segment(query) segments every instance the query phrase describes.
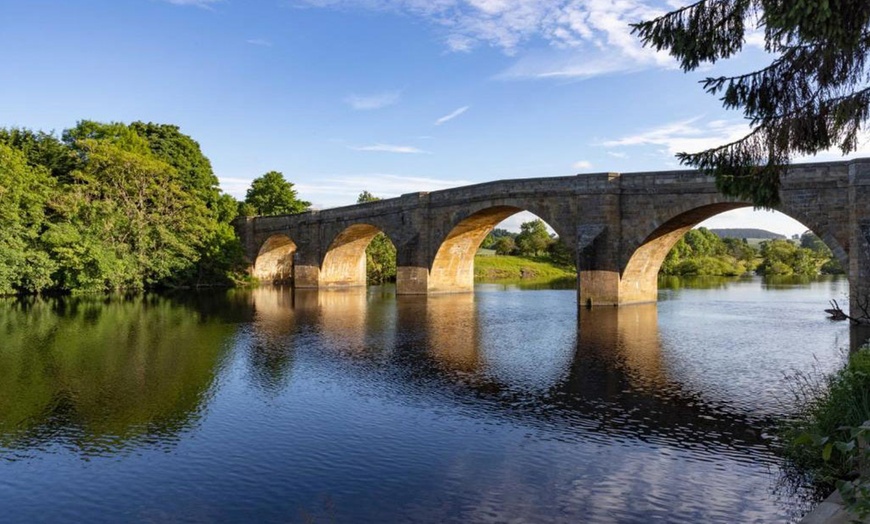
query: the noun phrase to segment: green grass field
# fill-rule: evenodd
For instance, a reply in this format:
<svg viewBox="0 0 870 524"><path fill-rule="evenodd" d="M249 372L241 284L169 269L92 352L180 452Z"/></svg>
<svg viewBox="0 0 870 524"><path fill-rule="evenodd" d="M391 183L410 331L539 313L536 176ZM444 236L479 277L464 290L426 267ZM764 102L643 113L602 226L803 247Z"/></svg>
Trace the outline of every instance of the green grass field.
<svg viewBox="0 0 870 524"><path fill-rule="evenodd" d="M495 282L507 280L550 281L576 277L576 273L573 269L555 265L548 259L543 257L509 256L477 256L475 260L475 280L482 282Z"/></svg>

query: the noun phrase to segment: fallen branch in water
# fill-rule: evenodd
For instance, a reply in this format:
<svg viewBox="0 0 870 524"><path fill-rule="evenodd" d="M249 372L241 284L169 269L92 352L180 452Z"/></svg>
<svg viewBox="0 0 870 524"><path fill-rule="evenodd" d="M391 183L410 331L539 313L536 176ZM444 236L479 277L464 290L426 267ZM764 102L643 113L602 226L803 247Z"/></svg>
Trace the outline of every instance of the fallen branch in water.
<svg viewBox="0 0 870 524"><path fill-rule="evenodd" d="M854 323L858 324L858 320L847 315L840 307L836 301L832 299L830 301L832 308L830 309L825 309L824 311L829 314L831 319L837 321L849 320Z"/></svg>

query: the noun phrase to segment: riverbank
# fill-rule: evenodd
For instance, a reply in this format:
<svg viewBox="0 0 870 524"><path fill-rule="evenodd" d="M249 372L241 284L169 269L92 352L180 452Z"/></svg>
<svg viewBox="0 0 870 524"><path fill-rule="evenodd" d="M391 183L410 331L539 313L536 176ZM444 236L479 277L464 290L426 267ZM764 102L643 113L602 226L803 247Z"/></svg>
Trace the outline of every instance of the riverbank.
<svg viewBox="0 0 870 524"><path fill-rule="evenodd" d="M571 268L555 264L548 257L497 255L495 256L476 256L474 263L474 275L476 281L491 282L505 280L529 280L542 281L559 280L576 277L576 272Z"/></svg>
<svg viewBox="0 0 870 524"><path fill-rule="evenodd" d="M783 454L797 472L820 489L828 490L836 488L843 497L845 509L865 519L870 517L870 450L867 445L870 438L870 347L865 346L850 355L844 367L822 379L814 379L807 375L796 375L794 382L794 394L799 404L798 415L783 425Z"/></svg>
<svg viewBox="0 0 870 524"><path fill-rule="evenodd" d="M847 509L846 504L839 492L834 492L800 521L800 524L848 524L856 522L870 523L870 518L859 520L858 516Z"/></svg>

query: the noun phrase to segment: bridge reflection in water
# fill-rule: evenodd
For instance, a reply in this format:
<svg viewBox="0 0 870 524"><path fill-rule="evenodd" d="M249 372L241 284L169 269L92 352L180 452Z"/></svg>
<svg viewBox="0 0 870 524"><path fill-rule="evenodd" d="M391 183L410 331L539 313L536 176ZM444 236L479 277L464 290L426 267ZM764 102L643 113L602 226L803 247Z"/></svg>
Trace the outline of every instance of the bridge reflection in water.
<svg viewBox="0 0 870 524"><path fill-rule="evenodd" d="M169 439L194 423L207 402L230 344L243 353L250 385L276 396L290 385L298 351L323 365L337 365L376 380L399 382L399 389L413 395L450 396L452 401L473 405L482 398L488 401L475 407L510 417L597 425L607 419L607 430L632 433L640 427L652 434L681 434L680 438L698 438L709 444L709 435L694 434L686 428L711 424L723 445L745 440L753 414L703 402L704 392L688 390L671 369L676 363L663 359L656 303L622 308L579 309L576 319L543 315L514 293L499 295L499 306L472 294L397 297L388 290L294 290L278 287L265 287L212 300L198 302L157 298L109 302L77 299L43 300L2 309L8 330L0 360L0 442L10 448L35 445L61 428L81 430L81 450L98 448L106 452L129 441ZM38 355L31 352L35 345L44 348ZM560 295L567 300L574 300L570 292ZM526 317L536 317L535 329Z"/></svg>
<svg viewBox="0 0 870 524"><path fill-rule="evenodd" d="M126 300L56 299L0 302L0 460L12 459L0 473L0 484L19 501L11 515L22 522L42 514L97 521L109 509L133 515L144 507L190 517L189 507L208 515L243 508L269 520L285 520L322 493L336 494L338 520L472 520L473 510L484 507L499 517L522 516L528 520L577 521L580 515L638 520L647 511L678 511L683 520L708 521L733 517L737 504L743 521L782 511L769 500L767 470L779 464L763 434L771 420L743 398L733 401L731 389L710 395L711 381L686 363L710 356L672 348L669 306L676 302L578 311L574 291L503 292L480 287L475 294L398 296L390 288L315 290L267 287L223 293ZM67 498L46 501L59 485L69 486ZM83 500L105 501L67 514ZM733 489L737 484L761 491L756 495ZM405 496L413 503L397 507L394 501Z"/></svg>
<svg viewBox="0 0 870 524"><path fill-rule="evenodd" d="M686 445L751 447L763 444L753 427L759 417L718 403L705 403L702 391L692 391L676 380L662 354L657 304L642 304L626 308L579 309L576 318L542 318L539 310L529 308L521 293L500 294L498 308L472 294L397 297L389 291L357 289L339 290L292 290L284 288L262 288L252 291L254 340L284 340L274 348L287 363L300 346L311 346L313 338L323 338L310 358L341 366L344 371L368 376L367 380L384 382L410 396L435 398L532 424L564 425L566 429L578 426L608 434L634 435L641 431L647 438L678 439ZM271 377L270 384L287 384L290 366L263 365L276 360L265 344L252 345L252 366ZM538 318L534 331L524 316ZM564 300L573 300L572 292L560 294ZM516 300L513 308L504 301Z"/></svg>

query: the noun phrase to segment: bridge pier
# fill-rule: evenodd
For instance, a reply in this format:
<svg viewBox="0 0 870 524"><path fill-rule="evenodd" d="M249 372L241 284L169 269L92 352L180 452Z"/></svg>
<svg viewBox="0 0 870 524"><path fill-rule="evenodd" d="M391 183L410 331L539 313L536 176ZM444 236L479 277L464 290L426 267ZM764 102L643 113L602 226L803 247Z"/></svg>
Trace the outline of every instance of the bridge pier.
<svg viewBox="0 0 870 524"><path fill-rule="evenodd" d="M849 308L851 317L862 318L870 324L870 160L866 159L852 161L849 165L849 202L851 227L848 274L849 274L850 303Z"/></svg>
<svg viewBox="0 0 870 524"><path fill-rule="evenodd" d="M580 270L578 277L578 291L579 299L577 303L585 307L602 306L608 305L611 306L620 305L620 296L619 289L620 279L618 271L596 270Z"/></svg>
<svg viewBox="0 0 870 524"><path fill-rule="evenodd" d="M586 307L597 306L616 306L656 302L658 290L657 281L657 273L645 275L635 280L628 280L621 277L618 271L602 270L588 270L579 272L578 288L579 304Z"/></svg>
<svg viewBox="0 0 870 524"><path fill-rule="evenodd" d="M397 270L396 293L400 295L424 295L429 293L429 273L428 269L424 267L404 266L398 266Z"/></svg>
<svg viewBox="0 0 870 524"><path fill-rule="evenodd" d="M298 264L294 266L294 272L293 281L294 287L302 289L315 289L320 287L320 270L319 266Z"/></svg>

